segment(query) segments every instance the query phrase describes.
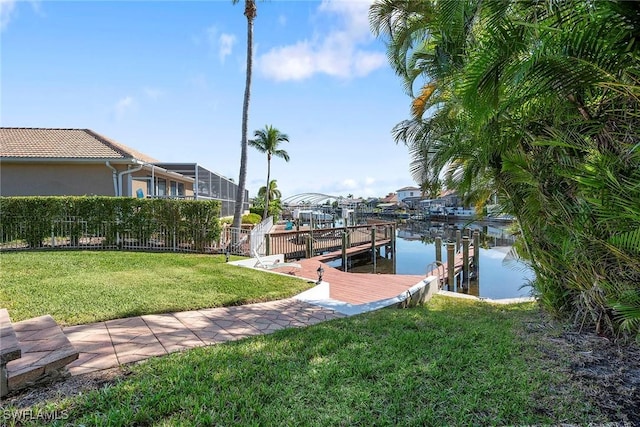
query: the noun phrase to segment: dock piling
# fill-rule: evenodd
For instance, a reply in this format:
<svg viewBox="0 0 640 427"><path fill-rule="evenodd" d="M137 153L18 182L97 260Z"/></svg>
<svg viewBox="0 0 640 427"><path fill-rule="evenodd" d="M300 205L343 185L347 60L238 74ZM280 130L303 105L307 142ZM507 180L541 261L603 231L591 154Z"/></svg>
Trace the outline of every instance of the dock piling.
<svg viewBox="0 0 640 427"><path fill-rule="evenodd" d="M305 246L306 258L311 258L313 254L312 253L312 239L310 235L305 235Z"/></svg>
<svg viewBox="0 0 640 427"><path fill-rule="evenodd" d="M343 271L347 272L347 249L348 243L347 245L348 239L348 234L345 229L345 231L342 236L342 259Z"/></svg>
<svg viewBox="0 0 640 427"><path fill-rule="evenodd" d="M376 230L375 226L371 228L371 247L373 266L373 270L375 274L376 272L377 253L376 248Z"/></svg>
<svg viewBox="0 0 640 427"><path fill-rule="evenodd" d="M436 261L442 262L442 238L440 237L436 237L435 240L435 253Z"/></svg>
<svg viewBox="0 0 640 427"><path fill-rule="evenodd" d="M456 246L455 242L447 242L447 258L448 290L453 291L455 287L455 252Z"/></svg>
<svg viewBox="0 0 640 427"><path fill-rule="evenodd" d="M474 231L473 234L473 245L474 249L473 256L473 263L474 269L477 274L479 267L480 245L480 234L478 231Z"/></svg>
<svg viewBox="0 0 640 427"><path fill-rule="evenodd" d="M469 250L470 240L468 236L464 236L462 239L463 261L463 273L462 280L463 286L468 283L469 279Z"/></svg>

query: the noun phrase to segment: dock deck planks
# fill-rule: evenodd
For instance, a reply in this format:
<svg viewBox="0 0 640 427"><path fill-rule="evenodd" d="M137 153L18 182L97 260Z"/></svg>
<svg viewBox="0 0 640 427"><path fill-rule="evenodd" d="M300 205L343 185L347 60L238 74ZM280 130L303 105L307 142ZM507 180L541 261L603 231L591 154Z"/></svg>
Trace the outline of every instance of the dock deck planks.
<svg viewBox="0 0 640 427"><path fill-rule="evenodd" d="M282 273L290 273L314 281L318 279L317 269L321 264L324 270L323 281L329 282L330 298L352 304L366 304L398 296L423 280L427 276L417 275L399 275L356 273L344 272L323 263L319 257L308 259L303 259L298 262L303 267L297 271L285 267L275 270Z"/></svg>

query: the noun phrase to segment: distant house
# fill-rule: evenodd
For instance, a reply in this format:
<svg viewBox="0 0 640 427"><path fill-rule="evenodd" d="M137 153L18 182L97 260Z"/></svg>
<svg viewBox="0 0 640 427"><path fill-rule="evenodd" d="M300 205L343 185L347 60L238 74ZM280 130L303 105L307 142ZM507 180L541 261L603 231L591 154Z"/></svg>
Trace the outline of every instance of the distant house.
<svg viewBox="0 0 640 427"><path fill-rule="evenodd" d="M365 201L361 198L338 198L337 201L337 206L341 208L345 208L354 209L361 205L365 203Z"/></svg>
<svg viewBox="0 0 640 427"><path fill-rule="evenodd" d="M448 207L457 207L462 206L460 198L456 192L452 190L446 190L441 193L439 198L437 199L443 206Z"/></svg>
<svg viewBox="0 0 640 427"><path fill-rule="evenodd" d="M371 197L370 197L363 201L364 206L371 208L375 207L377 204L381 202L379 198Z"/></svg>
<svg viewBox="0 0 640 427"><path fill-rule="evenodd" d="M88 129L16 128L0 128L0 196L100 195L104 196L193 198L217 199L223 202L222 216L233 214L236 184L193 163L177 165L162 163L155 159ZM245 198L247 202L245 210L248 210L248 192ZM220 192L214 192L210 188L220 188Z"/></svg>
<svg viewBox="0 0 640 427"><path fill-rule="evenodd" d="M398 202L398 198L397 194L393 193L389 193L388 195L384 197L379 200L380 203L391 203L395 204Z"/></svg>
<svg viewBox="0 0 640 427"><path fill-rule="evenodd" d="M440 194L440 197L436 199L427 199L420 201L419 205L422 210L428 212L433 215L445 215L455 217L474 217L478 214L474 208L465 208L461 203L461 199L454 190L446 190Z"/></svg>
<svg viewBox="0 0 640 427"><path fill-rule="evenodd" d="M421 191L420 189L416 187L408 186L409 187L404 187L396 191L398 200L401 203L405 201L405 199L412 198L418 198L418 200L421 196Z"/></svg>
<svg viewBox="0 0 640 427"><path fill-rule="evenodd" d="M394 213L398 208L399 210L399 205L396 203L391 203L378 203L377 207L381 213Z"/></svg>

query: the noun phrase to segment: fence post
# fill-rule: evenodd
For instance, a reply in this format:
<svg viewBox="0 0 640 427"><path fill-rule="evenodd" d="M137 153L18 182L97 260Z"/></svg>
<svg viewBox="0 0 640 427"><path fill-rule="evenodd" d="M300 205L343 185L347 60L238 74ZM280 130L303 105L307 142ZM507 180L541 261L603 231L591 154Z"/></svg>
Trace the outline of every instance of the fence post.
<svg viewBox="0 0 640 427"><path fill-rule="evenodd" d="M176 228L174 227L172 232L173 238L173 251L176 252L177 250L177 243Z"/></svg>
<svg viewBox="0 0 640 427"><path fill-rule="evenodd" d="M478 231L474 231L473 234L473 261L474 269L476 272L476 277L478 277L479 265L480 246L479 244L480 240L479 238L480 234Z"/></svg>
<svg viewBox="0 0 640 427"><path fill-rule="evenodd" d="M390 237L391 243L391 252L394 259L395 259L396 249L396 241L395 224L392 224L391 227L391 239Z"/></svg>
<svg viewBox="0 0 640 427"><path fill-rule="evenodd" d="M453 292L454 288L454 283L455 277L454 279L455 265L455 252L456 244L453 242L448 242L447 245L447 260L448 282L448 290Z"/></svg>
<svg viewBox="0 0 640 427"><path fill-rule="evenodd" d="M306 258L311 258L312 256L311 252L312 250L311 242L311 238L309 234L308 234L306 235L305 236L305 246Z"/></svg>
<svg viewBox="0 0 640 427"><path fill-rule="evenodd" d="M376 263L377 259L376 252L376 230L375 226L371 228L371 243L372 257L374 273L376 273Z"/></svg>
<svg viewBox="0 0 640 427"><path fill-rule="evenodd" d="M371 230L371 235L372 251L375 252L376 246L376 230L374 226Z"/></svg>
<svg viewBox="0 0 640 427"><path fill-rule="evenodd" d="M268 256L270 255L270 234L265 234L265 255Z"/></svg>
<svg viewBox="0 0 640 427"><path fill-rule="evenodd" d="M469 248L470 240L468 236L464 236L462 239L463 257L463 284L469 280Z"/></svg>
<svg viewBox="0 0 640 427"><path fill-rule="evenodd" d="M343 271L347 272L347 254L348 238L348 234L346 231L343 233L342 240L342 259Z"/></svg>

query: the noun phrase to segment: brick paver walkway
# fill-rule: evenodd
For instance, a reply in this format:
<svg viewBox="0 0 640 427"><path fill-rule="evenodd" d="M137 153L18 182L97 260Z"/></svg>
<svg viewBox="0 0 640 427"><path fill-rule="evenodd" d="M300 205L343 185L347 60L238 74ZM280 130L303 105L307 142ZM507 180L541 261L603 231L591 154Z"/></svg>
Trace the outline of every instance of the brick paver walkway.
<svg viewBox="0 0 640 427"><path fill-rule="evenodd" d="M225 307L192 311L126 318L64 328L64 333L79 352L79 358L67 366L72 376L104 369L116 367L120 365L191 348L234 340L256 335L270 333L280 329L292 327L301 327L345 316L332 310L293 299L287 299L270 302L231 307Z"/></svg>

